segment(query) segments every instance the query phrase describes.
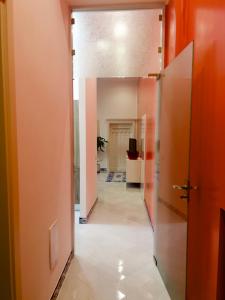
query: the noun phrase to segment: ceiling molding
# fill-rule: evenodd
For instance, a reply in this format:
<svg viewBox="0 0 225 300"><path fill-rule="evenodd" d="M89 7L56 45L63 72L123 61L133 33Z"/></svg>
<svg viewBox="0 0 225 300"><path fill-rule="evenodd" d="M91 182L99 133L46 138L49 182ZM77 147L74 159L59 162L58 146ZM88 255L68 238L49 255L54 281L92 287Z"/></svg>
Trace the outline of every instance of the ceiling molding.
<svg viewBox="0 0 225 300"><path fill-rule="evenodd" d="M168 1L169 3L169 0L163 0L159 1L151 0L143 0L139 1L135 0L126 0L122 3L118 0L113 0L109 1L99 0L92 1L86 0L88 1L74 0L68 0L69 5L75 10L78 11L107 10L119 10L146 9L152 9L163 8Z"/></svg>

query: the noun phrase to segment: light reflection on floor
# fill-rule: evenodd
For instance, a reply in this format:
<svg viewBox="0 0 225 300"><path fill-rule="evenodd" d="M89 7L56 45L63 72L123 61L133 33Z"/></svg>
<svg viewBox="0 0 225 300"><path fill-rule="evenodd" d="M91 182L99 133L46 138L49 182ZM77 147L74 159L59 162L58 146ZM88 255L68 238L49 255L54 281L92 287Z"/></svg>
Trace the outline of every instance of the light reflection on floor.
<svg viewBox="0 0 225 300"><path fill-rule="evenodd" d="M99 200L92 214L88 224L82 225L76 224L76 257L72 263L60 293L58 300L146 300L150 299L159 300L168 300L170 299L153 260L153 235L144 204L141 198L141 194L139 188L132 188L126 189L126 183L105 183L106 174L99 174L98 178Z"/></svg>

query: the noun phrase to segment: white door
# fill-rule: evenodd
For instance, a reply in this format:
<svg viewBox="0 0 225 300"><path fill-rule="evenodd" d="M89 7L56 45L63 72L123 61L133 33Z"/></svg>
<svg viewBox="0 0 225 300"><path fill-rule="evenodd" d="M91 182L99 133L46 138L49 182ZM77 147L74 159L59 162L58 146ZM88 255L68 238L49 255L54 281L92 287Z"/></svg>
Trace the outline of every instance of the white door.
<svg viewBox="0 0 225 300"><path fill-rule="evenodd" d="M133 127L131 123L123 124L124 123L119 124L118 123L114 124L110 124L110 129L109 150L109 170L113 172L119 171L121 172L125 172L126 168L126 161L127 151L129 148L129 138L134 136L133 135Z"/></svg>

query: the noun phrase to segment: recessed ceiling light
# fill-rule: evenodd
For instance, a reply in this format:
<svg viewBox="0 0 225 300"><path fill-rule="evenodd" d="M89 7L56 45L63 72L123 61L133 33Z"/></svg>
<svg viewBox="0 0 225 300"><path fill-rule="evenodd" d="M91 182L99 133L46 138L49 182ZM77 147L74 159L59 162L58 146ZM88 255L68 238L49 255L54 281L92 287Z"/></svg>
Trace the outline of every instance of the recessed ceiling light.
<svg viewBox="0 0 225 300"><path fill-rule="evenodd" d="M118 38L125 37L127 34L127 25L121 22L118 23L117 22L114 28L114 34L116 38Z"/></svg>

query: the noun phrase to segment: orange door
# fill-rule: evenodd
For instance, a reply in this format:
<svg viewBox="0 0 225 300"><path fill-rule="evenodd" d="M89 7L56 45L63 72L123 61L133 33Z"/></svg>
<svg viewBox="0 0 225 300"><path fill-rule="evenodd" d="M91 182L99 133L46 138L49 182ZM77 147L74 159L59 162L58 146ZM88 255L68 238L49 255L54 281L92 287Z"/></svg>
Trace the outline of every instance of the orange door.
<svg viewBox="0 0 225 300"><path fill-rule="evenodd" d="M186 260L187 238L187 220L189 189L191 188L189 182L189 164L190 142L191 98L192 75L193 43L190 43L163 72L162 77L160 127L160 166L159 189L157 201L156 218L155 243L155 256L159 270L170 295L173 300L180 300L185 299L186 281Z"/></svg>

